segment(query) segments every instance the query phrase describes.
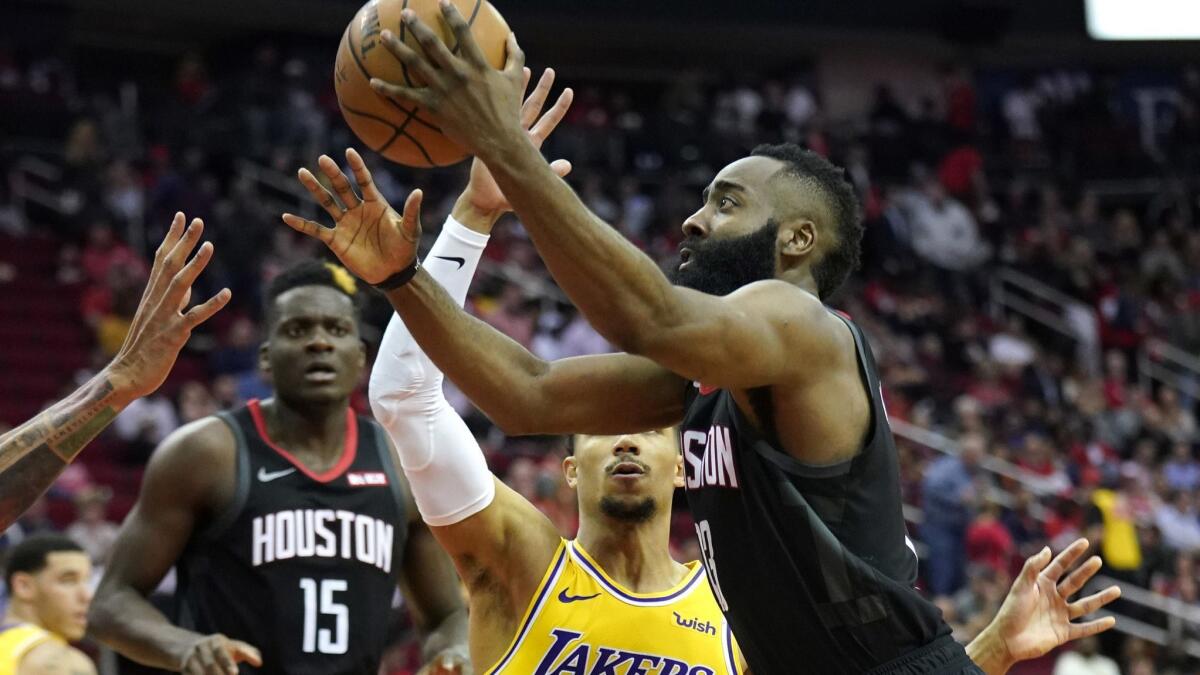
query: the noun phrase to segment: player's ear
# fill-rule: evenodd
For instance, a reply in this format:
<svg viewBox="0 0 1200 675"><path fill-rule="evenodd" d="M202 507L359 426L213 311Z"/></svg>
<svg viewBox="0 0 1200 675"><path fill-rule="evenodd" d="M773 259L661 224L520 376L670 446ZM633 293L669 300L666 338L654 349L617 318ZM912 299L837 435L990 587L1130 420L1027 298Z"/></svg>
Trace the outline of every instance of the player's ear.
<svg viewBox="0 0 1200 675"><path fill-rule="evenodd" d="M680 451L676 456L674 479L674 487L679 488L685 487L685 467L682 453Z"/></svg>
<svg viewBox="0 0 1200 675"><path fill-rule="evenodd" d="M12 577L12 587L11 591L12 597L24 600L30 600L35 597L37 592L35 579L32 575L26 572L15 572Z"/></svg>
<svg viewBox="0 0 1200 675"><path fill-rule="evenodd" d="M564 473L568 486L575 490L578 482L577 474L578 468L575 456L568 456L563 459L562 465Z"/></svg>
<svg viewBox="0 0 1200 675"><path fill-rule="evenodd" d="M265 375L270 375L271 371L269 357L269 341L264 341L260 346L258 357L258 366L261 373Z"/></svg>
<svg viewBox="0 0 1200 675"><path fill-rule="evenodd" d="M796 217L782 222L778 229L777 240L783 260L792 259L809 254L816 248L817 236L815 223L810 219L802 217Z"/></svg>

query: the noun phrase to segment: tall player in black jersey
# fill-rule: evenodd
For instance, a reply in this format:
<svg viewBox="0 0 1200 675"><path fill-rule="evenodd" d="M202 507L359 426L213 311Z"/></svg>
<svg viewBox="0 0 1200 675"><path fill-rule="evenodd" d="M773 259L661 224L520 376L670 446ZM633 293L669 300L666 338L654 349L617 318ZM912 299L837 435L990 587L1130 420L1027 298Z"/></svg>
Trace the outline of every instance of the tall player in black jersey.
<svg viewBox="0 0 1200 675"><path fill-rule="evenodd" d="M100 640L127 657L147 665L190 673L258 673L317 675L376 673L386 643L388 620L398 582L425 637L426 659L459 669L465 665L466 614L454 568L419 517L382 428L349 408L349 398L362 374L367 356L359 332L354 279L339 266L310 261L278 276L267 289L267 339L261 350L261 367L275 386L275 397L189 424L168 437L150 459L138 502L124 524L92 606L91 629ZM180 614L173 623L145 600L173 564L177 568Z"/></svg>
<svg viewBox="0 0 1200 675"><path fill-rule="evenodd" d="M287 224L322 240L362 279L382 286L427 356L478 405L509 432L612 433L682 424L688 492L712 583L755 674L902 672L1004 672L1014 660L1043 653L1068 639L1109 628L1112 619L1070 624L1115 597L1116 589L1068 603L1098 559L1089 560L1059 585L1047 550L1029 566L995 622L964 652L935 608L914 590L916 563L903 523L895 453L869 349L857 328L822 304L857 264L860 232L856 201L837 168L793 146L768 147L721 170L704 194L704 204L683 224L687 235L678 280L708 292L673 285L648 257L590 212L529 141L520 123L523 55L510 35L508 63L501 72L488 67L460 14L443 0L443 13L459 44L455 55L409 11L402 18L421 46L420 54L384 31L384 45L429 85L419 90L374 80L377 91L435 112L445 132L485 162L524 224L553 276L601 334L628 353L546 363L466 317L419 266L414 253L421 193L410 194L401 219L378 195L358 154L346 153L363 192L363 204L345 194L351 187L342 175L330 176L348 210L333 208L333 229L286 214ZM305 171L300 178L327 206L334 203Z"/></svg>

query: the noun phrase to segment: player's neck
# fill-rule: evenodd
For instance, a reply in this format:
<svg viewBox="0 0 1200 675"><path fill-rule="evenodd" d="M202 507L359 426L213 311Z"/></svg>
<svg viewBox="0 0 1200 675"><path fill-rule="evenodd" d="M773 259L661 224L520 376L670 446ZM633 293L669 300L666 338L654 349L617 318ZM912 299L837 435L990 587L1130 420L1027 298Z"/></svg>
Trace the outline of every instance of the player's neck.
<svg viewBox="0 0 1200 675"><path fill-rule="evenodd" d="M640 593L650 593L668 590L677 584L687 572L686 568L671 558L669 550L670 517L654 517L644 523L631 523L601 516L602 522L590 522L587 518L581 522L576 541L603 569L613 579L630 590Z"/></svg>
<svg viewBox="0 0 1200 675"><path fill-rule="evenodd" d="M12 599L3 619L3 625L7 626L17 624L28 624L40 626L36 610L33 606L19 600Z"/></svg>
<svg viewBox="0 0 1200 675"><path fill-rule="evenodd" d="M301 408L290 404L277 396L261 403L268 433L274 442L301 458L305 456L334 461L343 453L346 429L346 411L348 407L348 399L324 405L312 405Z"/></svg>

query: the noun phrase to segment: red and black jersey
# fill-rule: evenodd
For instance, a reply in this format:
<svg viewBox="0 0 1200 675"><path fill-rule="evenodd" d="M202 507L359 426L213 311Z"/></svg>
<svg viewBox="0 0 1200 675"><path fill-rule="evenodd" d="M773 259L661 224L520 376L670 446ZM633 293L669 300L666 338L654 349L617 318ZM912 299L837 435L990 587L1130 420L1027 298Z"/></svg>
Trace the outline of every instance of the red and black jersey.
<svg viewBox="0 0 1200 675"><path fill-rule="evenodd" d="M731 393L694 384L689 387L680 439L686 467L686 495L694 516L712 588L755 675L798 673L863 674L950 635L939 610L916 591L917 556L907 536L903 517L897 452L885 412L874 358L859 328L846 319L856 342L861 379L871 402L871 425L860 453L845 462L824 466L807 465L786 454L779 444L758 431L738 407Z"/></svg>
<svg viewBox="0 0 1200 675"><path fill-rule="evenodd" d="M269 438L257 400L245 407L219 416L232 430L237 444L236 495L223 514L191 538L178 564L179 625L203 633L222 633L260 648L264 666L258 670L242 664L242 672L300 675L320 675L376 673L386 643L389 620L407 534L405 499L382 427L348 409L344 446L340 460L324 474L313 474Z"/></svg>

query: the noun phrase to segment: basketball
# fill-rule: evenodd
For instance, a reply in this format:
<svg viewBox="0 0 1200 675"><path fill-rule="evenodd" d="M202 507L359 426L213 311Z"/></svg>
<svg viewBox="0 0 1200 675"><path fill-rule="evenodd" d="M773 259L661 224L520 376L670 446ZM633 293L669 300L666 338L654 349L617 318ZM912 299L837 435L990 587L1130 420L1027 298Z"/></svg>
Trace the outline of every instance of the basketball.
<svg viewBox="0 0 1200 675"><path fill-rule="evenodd" d="M334 66L334 84L337 91L337 102L349 127L368 147L392 161L411 167L442 167L463 160L468 153L442 134L436 117L412 104L393 101L370 88L372 76L405 86L420 86L424 84L384 46L380 32L389 29L420 54L421 46L400 19L400 12L408 7L447 44L455 43L450 27L442 17L437 0L371 0L356 13L343 35ZM454 0L455 5L469 24L481 51L494 68L504 66L505 42L509 35L509 26L488 0Z"/></svg>
<svg viewBox="0 0 1200 675"><path fill-rule="evenodd" d="M344 32L335 61L334 78L338 102L344 118L351 129L366 146L394 162L413 167L445 166L461 161L469 154L441 132L436 118L415 105L394 101L375 92L368 83L372 77L411 87L421 87L423 83L385 47L380 36L383 29L390 29L411 48L422 54L420 45L401 20L401 10L410 8L450 46L455 42L452 32L442 17L437 0L371 0L359 10ZM501 15L487 0L452 0L469 24L482 52L492 67L503 67L509 28Z"/></svg>

